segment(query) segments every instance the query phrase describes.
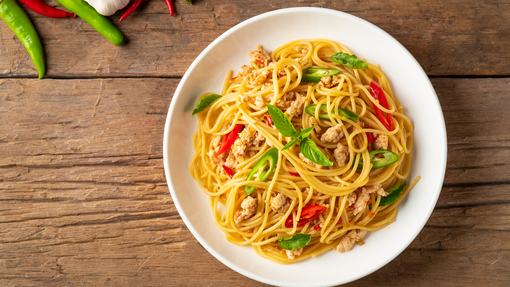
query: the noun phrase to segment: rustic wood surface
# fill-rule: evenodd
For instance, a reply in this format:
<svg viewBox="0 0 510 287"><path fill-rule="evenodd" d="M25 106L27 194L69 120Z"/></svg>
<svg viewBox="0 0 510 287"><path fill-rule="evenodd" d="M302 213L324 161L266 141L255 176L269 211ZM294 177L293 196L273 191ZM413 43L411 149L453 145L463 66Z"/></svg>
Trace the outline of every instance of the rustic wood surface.
<svg viewBox="0 0 510 287"><path fill-rule="evenodd" d="M423 0L351 1L295 0L291 1L243 0L197 0L194 6L175 0L177 16L169 16L163 1L145 1L140 10L118 25L121 11L110 17L128 38L127 44L119 48L112 45L80 19L50 19L28 12L39 32L45 48L48 72L45 80L35 80L36 72L23 46L4 23L0 25L0 286L264 286L229 269L209 254L192 236L177 213L165 181L162 156L163 128L172 95L188 66L207 45L229 28L255 15L280 8L304 6L322 7L345 11L374 23L399 40L417 59L430 77L438 95L445 116L448 138L448 163L443 189L436 208L423 231L401 255L380 270L346 286L508 286L510 281L510 61L510 1L427 1Z"/></svg>

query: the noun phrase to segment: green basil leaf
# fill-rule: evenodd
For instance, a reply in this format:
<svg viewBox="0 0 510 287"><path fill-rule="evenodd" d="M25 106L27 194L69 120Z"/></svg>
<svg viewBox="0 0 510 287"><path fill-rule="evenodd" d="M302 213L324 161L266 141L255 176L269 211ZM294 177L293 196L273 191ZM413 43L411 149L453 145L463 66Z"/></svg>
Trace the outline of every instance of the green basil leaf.
<svg viewBox="0 0 510 287"><path fill-rule="evenodd" d="M299 130L299 133L302 138L307 138L310 134L314 127L313 126L308 128L303 130L304 129Z"/></svg>
<svg viewBox="0 0 510 287"><path fill-rule="evenodd" d="M347 67L355 69L369 69L367 63L363 61L358 59L357 56L353 55L345 54L347 53L340 52L330 57L330 59L337 63L339 63Z"/></svg>
<svg viewBox="0 0 510 287"><path fill-rule="evenodd" d="M220 98L221 98L221 96L216 94L211 94L201 99L196 106L192 112L192 116L193 116L198 113L201 112L206 109L214 102Z"/></svg>
<svg viewBox="0 0 510 287"><path fill-rule="evenodd" d="M285 249L288 250L292 250L306 246L311 240L311 235L309 234L300 234L300 233L292 236L291 238L287 239L283 238L283 237L278 241L280 245L281 246Z"/></svg>
<svg viewBox="0 0 510 287"><path fill-rule="evenodd" d="M406 182L404 181L387 191L388 195L385 197L381 197L380 203L379 206L386 206L393 203L398 199L405 188L406 186Z"/></svg>
<svg viewBox="0 0 510 287"><path fill-rule="evenodd" d="M325 166L332 166L333 164L322 152L311 139L307 138L304 138L300 143L300 152L308 159L317 164Z"/></svg>
<svg viewBox="0 0 510 287"><path fill-rule="evenodd" d="M300 137L297 137L287 143L282 149L282 151L289 149L291 147L300 140Z"/></svg>
<svg viewBox="0 0 510 287"><path fill-rule="evenodd" d="M192 2L192 0L183 0L186 2L190 4L194 4Z"/></svg>
<svg viewBox="0 0 510 287"><path fill-rule="evenodd" d="M281 110L274 106L266 103L267 108L270 115L274 124L279 132L284 136L287 137L296 137L299 135L298 133L290 121Z"/></svg>

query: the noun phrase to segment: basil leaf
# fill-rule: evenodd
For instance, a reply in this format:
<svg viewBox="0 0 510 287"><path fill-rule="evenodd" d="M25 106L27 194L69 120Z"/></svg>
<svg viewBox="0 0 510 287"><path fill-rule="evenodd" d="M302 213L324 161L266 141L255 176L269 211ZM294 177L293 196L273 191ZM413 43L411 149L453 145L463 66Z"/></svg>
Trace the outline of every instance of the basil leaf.
<svg viewBox="0 0 510 287"><path fill-rule="evenodd" d="M300 140L300 137L297 137L287 143L282 149L282 151L286 150L293 146L294 144Z"/></svg>
<svg viewBox="0 0 510 287"><path fill-rule="evenodd" d="M299 130L299 133L302 138L307 138L310 134L314 127L313 126L308 128L303 130L304 129Z"/></svg>
<svg viewBox="0 0 510 287"><path fill-rule="evenodd" d="M381 197L380 203L379 206L386 206L393 203L398 199L405 188L406 186L406 182L404 181L387 191L388 195L385 197Z"/></svg>
<svg viewBox="0 0 510 287"><path fill-rule="evenodd" d="M183 0L186 2L190 4L194 4L192 2L192 0Z"/></svg>
<svg viewBox="0 0 510 287"><path fill-rule="evenodd" d="M201 99L196 106L192 112L192 116L193 116L198 113L201 112L206 109L214 102L220 98L221 98L221 96L216 94L211 94Z"/></svg>
<svg viewBox="0 0 510 287"><path fill-rule="evenodd" d="M287 137L296 137L300 135L298 133L290 121L281 110L274 106L266 103L267 108L270 115L274 124L279 132L284 136Z"/></svg>
<svg viewBox="0 0 510 287"><path fill-rule="evenodd" d="M330 57L330 59L337 63L339 63L347 67L355 69L369 69L367 63L363 61L358 59L357 56L353 55L345 54L347 53L340 52Z"/></svg>
<svg viewBox="0 0 510 287"><path fill-rule="evenodd" d="M333 164L322 152L315 144L312 140L308 138L304 138L300 143L300 152L308 159L317 164L325 166L332 166Z"/></svg>
<svg viewBox="0 0 510 287"><path fill-rule="evenodd" d="M284 249L288 250L292 250L306 246L311 240L311 235L309 234L299 234L301 233L293 235L290 239L286 239L282 237L278 242Z"/></svg>

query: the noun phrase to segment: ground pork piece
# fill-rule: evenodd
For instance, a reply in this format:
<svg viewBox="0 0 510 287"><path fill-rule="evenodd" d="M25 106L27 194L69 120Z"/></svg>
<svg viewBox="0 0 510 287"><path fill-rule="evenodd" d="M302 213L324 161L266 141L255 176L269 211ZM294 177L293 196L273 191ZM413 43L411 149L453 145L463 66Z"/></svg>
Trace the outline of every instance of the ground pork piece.
<svg viewBox="0 0 510 287"><path fill-rule="evenodd" d="M337 245L336 250L341 253L345 251L347 251L351 250L355 242L361 242L367 231L361 230L357 229L359 230L352 230L347 233L341 240L339 244Z"/></svg>
<svg viewBox="0 0 510 287"><path fill-rule="evenodd" d="M349 156L348 149L348 148L340 143L338 143L337 147L334 151L334 157L337 162L339 166L339 167L343 167L347 164Z"/></svg>
<svg viewBox="0 0 510 287"><path fill-rule="evenodd" d="M329 76L327 77L322 77L321 79L321 83L324 87L329 88L331 88L338 85L340 82L340 78L336 76L329 77Z"/></svg>
<svg viewBox="0 0 510 287"><path fill-rule="evenodd" d="M290 205L289 200L284 194L280 193L279 192L277 196L271 197L271 208L279 213L285 213L289 207Z"/></svg>
<svg viewBox="0 0 510 287"><path fill-rule="evenodd" d="M256 213L258 204L256 199L250 196L248 196L242 201L241 206L242 210L237 212L234 217L235 222L238 223L245 220L250 218L251 217Z"/></svg>
<svg viewBox="0 0 510 287"><path fill-rule="evenodd" d="M224 165L225 163L226 153L224 153L216 157L215 154L216 156L217 149L215 150L210 150L208 154L212 160L215 165L220 166Z"/></svg>
<svg viewBox="0 0 510 287"><path fill-rule="evenodd" d="M382 149L387 150L388 148L388 143L389 139L388 135L380 134L374 142L374 149L377 150Z"/></svg>
<svg viewBox="0 0 510 287"><path fill-rule="evenodd" d="M356 202L357 196L355 192L351 192L348 196L347 201L348 206L351 206Z"/></svg>
<svg viewBox="0 0 510 287"><path fill-rule="evenodd" d="M303 109L303 105L305 100L305 97L301 96L297 96L285 113L291 120L293 117L297 117L301 115Z"/></svg>
<svg viewBox="0 0 510 287"><path fill-rule="evenodd" d="M383 196L387 196L388 194L389 193L385 192L381 184L375 184L377 185L366 186L366 192L369 194L375 192L380 195Z"/></svg>
<svg viewBox="0 0 510 287"><path fill-rule="evenodd" d="M214 136L212 140L213 146L214 148L218 148L221 142L222 137L218 135L219 136Z"/></svg>
<svg viewBox="0 0 510 287"><path fill-rule="evenodd" d="M361 212L366 208L367 204L367 203L370 199L370 195L366 192L366 187L365 189L363 186L362 191L358 196L354 206L355 210L354 211L354 215L356 215L360 212Z"/></svg>
<svg viewBox="0 0 510 287"><path fill-rule="evenodd" d="M268 70L264 70L260 71L257 71L250 74L246 77L247 80L250 84L254 86L263 84L266 81L267 77L270 73Z"/></svg>
<svg viewBox="0 0 510 287"><path fill-rule="evenodd" d="M338 142L343 136L342 128L342 124L337 124L336 126L328 128L325 133L321 136L321 141L325 143Z"/></svg>
<svg viewBox="0 0 510 287"><path fill-rule="evenodd" d="M301 53L303 54L307 54L308 52L308 46L297 46L295 49L296 51Z"/></svg>
<svg viewBox="0 0 510 287"><path fill-rule="evenodd" d="M310 117L309 120L310 126L314 126L314 130L316 134L319 134L322 130L322 129L318 123L318 122L315 117Z"/></svg>
<svg viewBox="0 0 510 287"><path fill-rule="evenodd" d="M220 132L223 132L227 130L231 127L232 123L231 121L225 121L223 124L222 129L221 127Z"/></svg>
<svg viewBox="0 0 510 287"><path fill-rule="evenodd" d="M277 100L276 104L276 108L277 107L283 111L285 111L290 108L293 102L298 98L303 96L301 93L293 91L291 91L286 93L281 97L281 98Z"/></svg>
<svg viewBox="0 0 510 287"><path fill-rule="evenodd" d="M239 135L239 136L233 144L232 149L236 157L242 157L245 155L247 148L254 146L258 146L265 141L265 138L255 130L252 126L248 126L248 128L245 128Z"/></svg>
<svg viewBox="0 0 510 287"><path fill-rule="evenodd" d="M231 170L235 172L237 169L237 162L235 155L231 148L225 161L224 165L231 169ZM226 154L225 152L224 154Z"/></svg>
<svg viewBox="0 0 510 287"><path fill-rule="evenodd" d="M241 67L241 71L237 74L236 79L237 77L241 77L243 78L248 75L252 73L255 69L253 66L249 65L244 65Z"/></svg>
<svg viewBox="0 0 510 287"><path fill-rule="evenodd" d="M249 56L251 60L256 62L257 66L261 67L265 67L269 65L269 64L272 60L271 59L270 53L264 50L262 45L258 45L255 50L250 51Z"/></svg>
<svg viewBox="0 0 510 287"><path fill-rule="evenodd" d="M273 84L268 82L267 82L263 84L261 88L261 90L264 90L273 86Z"/></svg>
<svg viewBox="0 0 510 287"><path fill-rule="evenodd" d="M389 194L388 193L384 191L381 184L378 184L374 185L362 187L361 193L358 195L358 199L356 200L354 214L355 215L362 211L366 208L367 204L367 203L370 199L370 195L368 195L375 192L378 194L382 196L386 196Z"/></svg>
<svg viewBox="0 0 510 287"><path fill-rule="evenodd" d="M311 166L315 167L319 169L323 169L324 167L321 165L315 163L308 159L301 153L299 153L299 158L301 159L307 164Z"/></svg>
<svg viewBox="0 0 510 287"><path fill-rule="evenodd" d="M301 248L303 247L292 250L286 250L286 253L288 257L288 259L292 259L291 260L295 259L295 257L299 256L303 252L303 248Z"/></svg>

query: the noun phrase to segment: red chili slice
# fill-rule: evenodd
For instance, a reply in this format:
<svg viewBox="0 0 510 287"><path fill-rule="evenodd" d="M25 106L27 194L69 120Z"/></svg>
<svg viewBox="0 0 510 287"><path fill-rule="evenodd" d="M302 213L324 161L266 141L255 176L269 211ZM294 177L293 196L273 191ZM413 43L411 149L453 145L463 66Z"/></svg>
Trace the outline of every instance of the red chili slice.
<svg viewBox="0 0 510 287"><path fill-rule="evenodd" d="M240 124L237 124L231 132L223 137L222 142L215 156L217 157L218 156L227 151L233 144L238 137L244 125Z"/></svg>
<svg viewBox="0 0 510 287"><path fill-rule="evenodd" d="M293 176L301 177L300 176L300 174L295 172L291 172L289 171L288 173Z"/></svg>
<svg viewBox="0 0 510 287"><path fill-rule="evenodd" d="M379 101L380 105L389 110L389 106L385 95L384 92L381 87L377 82L373 81L370 84L370 92L372 96L375 100ZM393 119L391 115L392 114L387 114L385 118L381 110L374 104L373 106L376 113L378 117L385 127L391 132L394 128Z"/></svg>
<svg viewBox="0 0 510 287"><path fill-rule="evenodd" d="M226 173L229 175L229 176L231 180L234 174L234 172L228 167L224 165L222 166Z"/></svg>
<svg viewBox="0 0 510 287"><path fill-rule="evenodd" d="M298 227L302 226L318 217L321 214L328 208L324 206L315 205L313 202L312 204L304 208L303 209L301 213L300 219L297 224L297 228ZM289 216L286 221L285 226L288 227L293 227L293 223L294 219L293 217Z"/></svg>
<svg viewBox="0 0 510 287"><path fill-rule="evenodd" d="M264 119L266 119L267 123L269 126L273 126L273 122L271 117L269 116L264 116Z"/></svg>

